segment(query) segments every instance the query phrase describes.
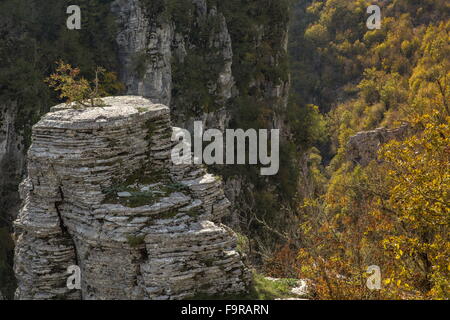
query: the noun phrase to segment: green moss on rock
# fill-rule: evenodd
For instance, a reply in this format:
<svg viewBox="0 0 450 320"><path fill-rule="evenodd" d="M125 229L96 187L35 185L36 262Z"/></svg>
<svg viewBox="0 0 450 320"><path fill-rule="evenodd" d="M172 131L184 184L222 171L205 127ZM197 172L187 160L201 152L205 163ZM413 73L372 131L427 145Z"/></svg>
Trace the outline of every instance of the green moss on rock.
<svg viewBox="0 0 450 320"><path fill-rule="evenodd" d="M287 279L271 280L264 276L254 271L251 284L248 289L248 292L240 295L215 295L213 296L200 293L186 300L273 300L278 299L299 298L290 291L297 286L298 279Z"/></svg>
<svg viewBox="0 0 450 320"><path fill-rule="evenodd" d="M145 237L143 236L138 236L130 235L127 237L127 241L129 245L133 248L135 248L140 246L144 244L145 244Z"/></svg>

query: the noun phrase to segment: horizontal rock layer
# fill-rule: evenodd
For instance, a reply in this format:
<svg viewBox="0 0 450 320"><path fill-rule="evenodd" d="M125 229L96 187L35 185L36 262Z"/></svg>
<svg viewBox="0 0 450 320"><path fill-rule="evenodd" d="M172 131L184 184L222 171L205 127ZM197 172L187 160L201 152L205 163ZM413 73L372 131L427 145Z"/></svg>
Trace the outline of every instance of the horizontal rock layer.
<svg viewBox="0 0 450 320"><path fill-rule="evenodd" d="M55 107L33 127L33 143L28 153L28 176L20 186L23 206L15 223L16 237L15 270L18 281L17 299L178 299L191 297L197 294L228 294L245 292L250 277L236 248L236 238L234 232L218 222L228 212L229 202L225 197L219 179L207 173L202 166L186 165L174 166L170 159L172 130L168 108L138 96L104 98L105 107L75 109L62 105ZM67 289L67 267L77 264L81 269L81 290Z"/></svg>

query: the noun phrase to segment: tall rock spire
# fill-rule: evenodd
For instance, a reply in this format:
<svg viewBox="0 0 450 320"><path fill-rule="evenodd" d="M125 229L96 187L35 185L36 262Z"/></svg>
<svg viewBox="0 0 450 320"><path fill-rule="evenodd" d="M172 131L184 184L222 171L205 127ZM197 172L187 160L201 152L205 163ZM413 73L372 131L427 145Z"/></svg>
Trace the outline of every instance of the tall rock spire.
<svg viewBox="0 0 450 320"><path fill-rule="evenodd" d="M21 185L23 206L15 223L16 237L15 270L18 281L17 299L180 299L197 295L232 294L245 292L250 278L241 256L236 250L236 237L232 230L219 223L221 218L228 213L229 202L224 196L220 179L206 172L203 167L185 164L181 166L174 166L170 159L172 127L168 108L140 97L128 96L104 98L105 107L75 109L62 105L55 107L33 127L33 142L28 154L28 176ZM67 286L67 268L73 264L81 268L81 290L70 290Z"/></svg>

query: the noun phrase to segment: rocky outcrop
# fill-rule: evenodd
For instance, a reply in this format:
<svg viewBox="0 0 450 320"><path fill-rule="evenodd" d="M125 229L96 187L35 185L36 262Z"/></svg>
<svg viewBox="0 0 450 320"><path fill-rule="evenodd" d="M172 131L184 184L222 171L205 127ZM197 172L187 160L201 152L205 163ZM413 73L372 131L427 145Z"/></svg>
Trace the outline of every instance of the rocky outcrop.
<svg viewBox="0 0 450 320"><path fill-rule="evenodd" d="M262 15L254 12L253 4L246 1L232 1L214 2L202 0L116 0L111 3L111 9L117 17L117 44L121 65L119 71L112 65L110 71L118 71L122 81L127 85L127 94L142 94L155 102L164 103L170 107L173 123L190 129L194 120L202 119L206 127L223 129L234 123L236 116L250 101L265 108L263 112L245 112L254 115L264 114L269 123L268 127L282 127L283 117L268 115L267 108L282 109L288 98L289 82L286 77L280 78L278 66L285 66L287 35L287 20L284 15L267 8ZM33 96L23 96L19 86L17 92L7 92L22 104L0 105L0 158L2 164L0 170L0 215L10 221L14 219L19 209L18 183L23 177L30 127L36 117L46 110L46 93L33 103ZM237 226L244 215L240 209L250 207L246 211L250 212L254 209L242 195L253 192L253 185L239 173L230 178L226 178L226 192L233 200L232 212ZM109 66L112 59L103 55L110 47L93 36L87 45L96 47L96 61L105 58L105 66ZM156 8L163 2L176 6L171 12ZM34 52L36 48L28 50L19 50L18 61ZM13 32L13 38L29 42L27 37L19 37L22 31ZM12 47L21 48L16 42L4 41L5 45L13 43ZM49 75L41 73L39 77L43 79ZM43 64L51 63L45 59L41 59ZM18 110L27 111L16 116ZM0 86L4 89L10 90L9 86ZM236 15L236 9L243 15ZM107 18L100 13L100 19ZM239 189L232 188L239 183ZM3 290L4 294L9 294L8 290ZM183 10L186 3L188 10ZM93 1L94 5L101 2ZM240 16L244 19L235 19Z"/></svg>
<svg viewBox="0 0 450 320"><path fill-rule="evenodd" d="M364 166L368 165L370 161L377 159L377 153L381 145L393 139L401 140L407 137L410 133L410 128L407 124L395 129L379 128L375 129L375 130L359 132L355 135L349 138L347 145L347 159L353 162Z"/></svg>
<svg viewBox="0 0 450 320"><path fill-rule="evenodd" d="M20 189L24 204L15 223L16 236L15 271L18 282L17 299L179 299L201 294L209 295L245 292L249 279L249 274L236 250L236 237L232 230L219 223L220 219L228 213L229 202L224 196L220 179L207 173L203 167L186 164L175 166L170 159L172 130L168 108L139 97L130 96L103 99L107 106L83 109L75 109L62 105L55 107L33 127L33 142L28 154L28 176L22 183ZM67 267L77 265L81 270L81 290L67 289Z"/></svg>

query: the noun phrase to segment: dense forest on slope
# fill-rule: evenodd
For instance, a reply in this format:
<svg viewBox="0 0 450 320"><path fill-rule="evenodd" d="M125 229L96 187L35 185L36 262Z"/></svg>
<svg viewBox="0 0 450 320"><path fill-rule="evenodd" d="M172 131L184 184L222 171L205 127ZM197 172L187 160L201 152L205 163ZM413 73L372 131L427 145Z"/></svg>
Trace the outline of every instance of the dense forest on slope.
<svg viewBox="0 0 450 320"><path fill-rule="evenodd" d="M380 3L383 24L379 30L369 30L366 26L368 1L328 0L294 5L294 17L291 31L290 46L294 101L305 109L310 104L316 105L326 123L311 123L309 130L320 132L326 137L325 142L303 151L308 167L300 179L297 211L300 221L300 234L287 236L287 242L267 265L267 269L275 276L291 276L310 278L315 285L317 298L338 299L357 298L448 298L450 279L448 260L450 256L449 227L450 208L449 197L450 176L449 127L450 59L449 18L450 6L447 1L415 1L397 0ZM357 159L349 158L349 138L360 131L371 130L381 126L396 128L403 125L410 129L408 137L386 143L368 165ZM365 272L368 265L378 265L381 269L383 282L382 291L369 291L365 285L367 276Z"/></svg>

